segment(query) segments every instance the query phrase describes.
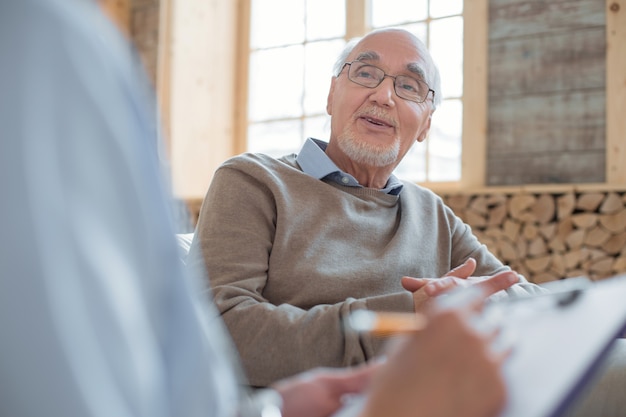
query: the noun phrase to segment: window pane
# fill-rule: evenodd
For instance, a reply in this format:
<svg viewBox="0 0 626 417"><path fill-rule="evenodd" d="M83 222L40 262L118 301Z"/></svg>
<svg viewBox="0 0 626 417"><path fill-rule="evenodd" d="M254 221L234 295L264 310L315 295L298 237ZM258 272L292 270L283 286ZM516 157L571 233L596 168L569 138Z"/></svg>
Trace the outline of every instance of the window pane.
<svg viewBox="0 0 626 417"><path fill-rule="evenodd" d="M370 19L372 27L375 28L400 24L408 22L424 20L428 17L427 0L371 0L370 5L371 14ZM440 1L449 1L447 0L437 0Z"/></svg>
<svg viewBox="0 0 626 417"><path fill-rule="evenodd" d="M426 168L427 170L426 152L427 148L425 142L419 143L416 142L405 156L394 172L395 175L399 178L411 181L420 182L426 181Z"/></svg>
<svg viewBox="0 0 626 417"><path fill-rule="evenodd" d="M429 180L431 182L438 182L457 181L461 180L460 171L461 166L455 158L442 157L431 155L429 161L430 165Z"/></svg>
<svg viewBox="0 0 626 417"><path fill-rule="evenodd" d="M330 135L330 116L326 115L316 117L306 118L304 122L304 132L306 137L311 137L322 140L328 142Z"/></svg>
<svg viewBox="0 0 626 417"><path fill-rule="evenodd" d="M460 100L444 100L439 108L434 112L429 140L429 171L428 173L429 181L456 181L460 180L461 159L462 111L462 104Z"/></svg>
<svg viewBox="0 0 626 417"><path fill-rule="evenodd" d="M306 5L307 9L306 26L306 36L307 40L329 39L344 36L346 28L345 1L337 0L308 0Z"/></svg>
<svg viewBox="0 0 626 417"><path fill-rule="evenodd" d="M332 64L343 46L346 27L345 0L251 0L253 5L252 14L252 50L250 64L249 126L248 130L249 150L268 153L277 156L298 151L306 136L328 140L330 133L330 118L326 113L326 102L332 76ZM415 181L459 181L461 172L462 97L463 89L463 0L362 0L369 3L369 26L373 28L399 26L408 30L426 43L441 73L443 103L435 112L429 138L423 143L415 143L396 170L396 176ZM265 50L253 51L262 46Z"/></svg>
<svg viewBox="0 0 626 417"><path fill-rule="evenodd" d="M326 102L332 76L332 67L336 58L339 54L345 43L342 39L333 41L327 41L310 43L305 46L305 81L304 104L304 111L306 115L323 114L326 112Z"/></svg>
<svg viewBox="0 0 626 417"><path fill-rule="evenodd" d="M248 131L248 150L251 152L258 152L267 154L275 157L279 157L289 153L297 152L301 146L302 141L301 124L300 120L293 120L289 121L284 121L250 125Z"/></svg>
<svg viewBox="0 0 626 417"><path fill-rule="evenodd" d="M302 115L303 69L303 46L294 46L258 51L251 54L250 64L249 120L254 121L265 120L271 118L295 117Z"/></svg>
<svg viewBox="0 0 626 417"><path fill-rule="evenodd" d="M273 47L278 46L299 43L304 40L305 15L304 14L304 0L251 0L251 21L250 44L252 49Z"/></svg>
<svg viewBox="0 0 626 417"><path fill-rule="evenodd" d="M461 97L463 88L463 21L462 17L454 17L434 21L431 23L430 42L430 51L440 71L443 97Z"/></svg>
<svg viewBox="0 0 626 417"><path fill-rule="evenodd" d="M430 13L431 17L435 18L462 14L463 10L463 0L430 0Z"/></svg>

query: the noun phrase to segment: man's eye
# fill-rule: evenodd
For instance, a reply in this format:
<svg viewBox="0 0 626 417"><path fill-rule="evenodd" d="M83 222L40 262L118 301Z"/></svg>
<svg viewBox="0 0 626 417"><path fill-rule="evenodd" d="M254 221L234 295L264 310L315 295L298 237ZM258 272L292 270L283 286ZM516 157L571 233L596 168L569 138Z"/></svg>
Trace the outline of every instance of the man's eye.
<svg viewBox="0 0 626 417"><path fill-rule="evenodd" d="M403 83L400 87L405 90L409 92L417 92L418 90L417 86L415 84Z"/></svg>
<svg viewBox="0 0 626 417"><path fill-rule="evenodd" d="M416 93L420 91L420 86L418 82L414 80L408 79L401 79L397 80L398 87L408 92Z"/></svg>
<svg viewBox="0 0 626 417"><path fill-rule="evenodd" d="M360 69L357 73L357 77L362 78L375 78L374 71L369 70L365 69Z"/></svg>

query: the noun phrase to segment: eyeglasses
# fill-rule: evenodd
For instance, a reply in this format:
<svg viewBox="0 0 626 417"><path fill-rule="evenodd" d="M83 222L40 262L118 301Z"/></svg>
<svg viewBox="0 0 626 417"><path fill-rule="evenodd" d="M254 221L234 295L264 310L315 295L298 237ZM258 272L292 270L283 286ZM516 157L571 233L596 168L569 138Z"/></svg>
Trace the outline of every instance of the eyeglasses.
<svg viewBox="0 0 626 417"><path fill-rule="evenodd" d="M430 92L432 92L434 98L435 91L431 89L426 82L409 76L401 75L394 76L387 74L381 69L375 66L358 61L354 61L343 64L349 67L347 75L349 80L359 85L369 88L375 88L381 84L385 77L391 77L394 81L394 89L396 94L401 98L419 103L423 103L427 99Z"/></svg>

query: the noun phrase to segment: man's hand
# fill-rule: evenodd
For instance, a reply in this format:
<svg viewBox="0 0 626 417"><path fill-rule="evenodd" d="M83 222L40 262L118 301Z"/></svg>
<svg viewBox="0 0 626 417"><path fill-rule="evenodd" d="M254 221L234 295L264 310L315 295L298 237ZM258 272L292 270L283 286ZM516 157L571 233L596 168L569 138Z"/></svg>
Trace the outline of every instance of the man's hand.
<svg viewBox="0 0 626 417"><path fill-rule="evenodd" d="M460 287L465 287L476 284L487 297L510 287L519 281L517 274L512 271L505 271L491 276L475 277L470 275L476 270L476 261L472 258L470 258L459 266L446 273L442 278L424 278L402 277L401 282L404 288L413 293L415 310L419 311L424 309L428 301L453 289Z"/></svg>

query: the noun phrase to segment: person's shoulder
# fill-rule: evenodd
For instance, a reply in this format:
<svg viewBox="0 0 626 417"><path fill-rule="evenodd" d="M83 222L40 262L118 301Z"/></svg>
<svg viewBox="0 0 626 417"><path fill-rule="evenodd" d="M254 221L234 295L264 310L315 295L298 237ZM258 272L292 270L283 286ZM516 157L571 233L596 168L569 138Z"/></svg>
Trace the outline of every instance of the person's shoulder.
<svg viewBox="0 0 626 417"><path fill-rule="evenodd" d="M403 185L402 194L404 194L410 198L416 198L422 200L430 201L434 202L438 204L443 204L443 201L440 196L431 190L416 183L411 181L406 180L402 180Z"/></svg>
<svg viewBox="0 0 626 417"><path fill-rule="evenodd" d="M291 157L285 157L277 158L261 153L248 153L250 152L237 155L230 158L225 161L218 167L212 180L212 184L231 184L245 182L250 182L270 188L277 187L282 188L285 184L290 183L294 173L298 169L294 159L293 165L290 161Z"/></svg>
<svg viewBox="0 0 626 417"><path fill-rule="evenodd" d="M220 168L224 168L242 170L266 170L273 171L287 169L292 169L297 167L295 160L295 155L292 154L283 156L278 158L262 153L257 153L247 152L231 157L221 164Z"/></svg>
<svg viewBox="0 0 626 417"><path fill-rule="evenodd" d="M436 214L437 218L450 224L454 224L462 221L454 211L447 205L442 197L432 190L409 181L403 181L404 185L401 195L401 200L406 207L410 210L417 210L422 213L426 212Z"/></svg>
<svg viewBox="0 0 626 417"><path fill-rule="evenodd" d="M448 206L440 195L430 189L410 181L402 180L404 186L401 193L401 198L405 204L417 205L422 209L427 209L431 211L436 211L447 216L455 215L452 209Z"/></svg>

